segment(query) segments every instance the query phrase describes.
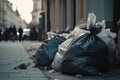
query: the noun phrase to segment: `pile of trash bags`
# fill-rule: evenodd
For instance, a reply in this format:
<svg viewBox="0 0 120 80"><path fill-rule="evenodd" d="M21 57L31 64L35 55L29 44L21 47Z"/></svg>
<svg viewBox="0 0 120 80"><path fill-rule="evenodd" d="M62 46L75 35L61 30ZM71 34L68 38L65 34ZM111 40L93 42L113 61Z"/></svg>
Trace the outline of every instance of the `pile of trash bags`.
<svg viewBox="0 0 120 80"><path fill-rule="evenodd" d="M58 49L58 45L62 43L62 42L66 40L63 36L55 35L52 37L50 37L46 40L44 42L39 48L36 53L35 58L35 62L37 66L47 66L51 65L52 62L54 58L55 54L56 53Z"/></svg>
<svg viewBox="0 0 120 80"><path fill-rule="evenodd" d="M59 35L61 34L49 33L48 36L49 36L47 41L46 39L42 45L41 45L36 53L36 64L40 66L47 66L51 65L54 70L56 71L60 71L65 74L74 75L78 75L76 74L91 76L99 75L99 73L109 71L109 62L110 64L109 56L109 52L113 52L113 53L110 54L115 54L114 52L116 46L109 46L111 43L111 45L115 45L114 39L117 37L116 33L111 32L109 28L107 29L106 30L105 20L101 21L103 22L97 22L96 24L96 17L93 12L88 14L88 19L87 23L81 24L75 27L73 31L69 34L65 35L67 34ZM111 50L108 48L112 48L112 51L108 51Z"/></svg>

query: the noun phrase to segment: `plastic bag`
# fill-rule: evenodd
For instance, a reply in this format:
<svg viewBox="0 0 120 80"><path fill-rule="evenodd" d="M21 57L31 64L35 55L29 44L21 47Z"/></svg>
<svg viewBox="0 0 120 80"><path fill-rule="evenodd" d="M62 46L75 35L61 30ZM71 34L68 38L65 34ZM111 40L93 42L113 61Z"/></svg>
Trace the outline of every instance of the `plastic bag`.
<svg viewBox="0 0 120 80"><path fill-rule="evenodd" d="M76 39L75 39L70 43L69 47L64 56L62 62L62 73L73 75L79 74L84 75L99 75L99 72L108 71L109 67L108 68L109 63L108 54L108 47L105 42L100 39L100 38L95 35L87 33L88 34L85 34Z"/></svg>
<svg viewBox="0 0 120 80"><path fill-rule="evenodd" d="M47 36L49 40L50 39L57 35L56 33L52 32L47 32Z"/></svg>
<svg viewBox="0 0 120 80"><path fill-rule="evenodd" d="M60 34L58 35L63 36L67 39L71 37L71 34L69 33L62 33L64 34Z"/></svg>
<svg viewBox="0 0 120 80"><path fill-rule="evenodd" d="M77 25L71 33L72 37L73 38L77 38L82 35L86 33L91 33L89 31L82 29L80 29Z"/></svg>
<svg viewBox="0 0 120 80"><path fill-rule="evenodd" d="M95 25L96 29L97 28L101 27L101 31L96 35L101 39L108 45L111 41L112 40L116 38L117 37L116 33L111 32L109 28L108 29L104 29L106 28L105 20L102 20L102 22L97 22Z"/></svg>
<svg viewBox="0 0 120 80"><path fill-rule="evenodd" d="M75 39L85 34L86 33L91 33L89 31L81 29L80 28L79 26L76 26L73 31L72 31L70 35L71 35L71 37L65 41L60 45L59 46L58 51L55 56L54 60L52 64L52 67L55 69L53 70L60 71L61 69L61 65L62 59L69 46L69 45L73 39Z"/></svg>
<svg viewBox="0 0 120 80"><path fill-rule="evenodd" d="M88 18L86 26L87 29L90 29L90 25L95 25L96 21L96 15L92 12L91 11L88 15Z"/></svg>
<svg viewBox="0 0 120 80"><path fill-rule="evenodd" d="M51 65L51 64L58 49L58 47L62 42L66 40L65 38L58 35L56 35L50 39L45 40L44 42L39 48L36 53L35 57L35 61L36 65L41 66L47 66Z"/></svg>
<svg viewBox="0 0 120 80"><path fill-rule="evenodd" d="M101 39L108 45L113 38L114 40L117 36L116 33L111 32L110 29L106 29L102 30L99 34L96 35Z"/></svg>
<svg viewBox="0 0 120 80"><path fill-rule="evenodd" d="M54 59L52 63L52 68L57 71L60 71L61 69L61 65L62 59L64 55L67 50L67 49L73 38L70 38L65 41L60 45L59 44L58 52L56 54Z"/></svg>
<svg viewBox="0 0 120 80"><path fill-rule="evenodd" d="M95 24L97 28L98 27L101 26L102 28L102 30L101 31L105 29L106 27L105 20L102 20L102 22L98 22Z"/></svg>

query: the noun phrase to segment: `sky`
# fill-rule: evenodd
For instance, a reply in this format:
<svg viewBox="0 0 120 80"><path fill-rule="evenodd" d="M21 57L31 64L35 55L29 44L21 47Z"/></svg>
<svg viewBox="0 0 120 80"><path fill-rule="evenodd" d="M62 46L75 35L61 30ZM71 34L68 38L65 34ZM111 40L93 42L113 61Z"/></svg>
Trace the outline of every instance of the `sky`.
<svg viewBox="0 0 120 80"><path fill-rule="evenodd" d="M13 10L17 10L15 9L17 8L20 14L22 19L26 19L24 20L28 23L30 23L32 19L31 13L33 9L33 4L32 0L7 0L10 1L12 4L13 2Z"/></svg>

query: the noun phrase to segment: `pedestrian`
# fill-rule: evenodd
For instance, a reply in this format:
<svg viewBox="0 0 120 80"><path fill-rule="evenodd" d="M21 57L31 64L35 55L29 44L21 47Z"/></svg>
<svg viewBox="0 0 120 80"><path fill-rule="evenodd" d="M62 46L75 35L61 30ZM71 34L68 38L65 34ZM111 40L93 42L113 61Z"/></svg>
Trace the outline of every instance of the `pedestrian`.
<svg viewBox="0 0 120 80"><path fill-rule="evenodd" d="M30 36L31 40L36 40L37 38L37 33L35 28L33 28L35 27L31 28L30 32Z"/></svg>
<svg viewBox="0 0 120 80"><path fill-rule="evenodd" d="M15 25L14 25L12 29L12 35L13 33L12 38L12 39L14 42L17 38L17 31Z"/></svg>
<svg viewBox="0 0 120 80"><path fill-rule="evenodd" d="M2 41L2 30L0 26L0 41Z"/></svg>
<svg viewBox="0 0 120 80"><path fill-rule="evenodd" d="M9 34L8 32L8 28L6 27L3 33L3 37L5 41L8 41L8 35L9 37L8 33Z"/></svg>
<svg viewBox="0 0 120 80"><path fill-rule="evenodd" d="M21 26L20 27L18 30L19 34L19 41L23 40L22 39L23 30Z"/></svg>
<svg viewBox="0 0 120 80"><path fill-rule="evenodd" d="M12 31L12 27L11 25L8 29L9 36L9 40L12 40L12 34L13 36Z"/></svg>
<svg viewBox="0 0 120 80"><path fill-rule="evenodd" d="M33 40L37 40L37 37L38 35L35 28L33 26Z"/></svg>

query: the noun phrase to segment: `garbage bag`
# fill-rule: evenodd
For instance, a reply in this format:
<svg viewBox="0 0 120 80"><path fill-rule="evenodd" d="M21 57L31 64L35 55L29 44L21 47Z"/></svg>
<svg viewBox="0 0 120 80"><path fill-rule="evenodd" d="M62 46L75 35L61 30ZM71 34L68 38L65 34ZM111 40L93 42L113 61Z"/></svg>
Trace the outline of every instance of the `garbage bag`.
<svg viewBox="0 0 120 80"><path fill-rule="evenodd" d="M70 32L72 33L70 33L72 37L73 38L77 38L82 35L86 33L90 33L90 31L82 29L78 26L76 26L73 31Z"/></svg>
<svg viewBox="0 0 120 80"><path fill-rule="evenodd" d="M61 69L61 65L62 59L64 55L67 50L68 47L72 40L72 38L70 38L68 39L61 44L60 44L58 48L58 52L56 54L52 63L52 68L57 71L60 71Z"/></svg>
<svg viewBox="0 0 120 80"><path fill-rule="evenodd" d="M63 36L56 35L50 39L45 40L41 46L40 46L35 55L35 64L39 66L49 66L52 62L56 53L58 49L58 47L62 42L66 40Z"/></svg>
<svg viewBox="0 0 120 80"><path fill-rule="evenodd" d="M92 29L91 27L91 33L87 33L73 40L72 41L69 46L69 47L64 56L62 62L62 66L61 64L62 68L62 73L73 75L79 74L86 75L98 75L100 71L101 72L108 71L109 67L108 64L109 66L108 51L108 47L106 43L97 36L94 34L97 34L99 31L100 30L95 30L98 31L98 32L93 32L94 28Z"/></svg>
<svg viewBox="0 0 120 80"><path fill-rule="evenodd" d="M86 27L88 29L92 28L91 27L90 25L95 25L96 21L96 16L93 11L88 13L88 17Z"/></svg>
<svg viewBox="0 0 120 80"><path fill-rule="evenodd" d="M62 59L64 55L67 50L69 45L73 39L78 38L80 36L85 34L86 33L91 33L89 31L82 29L80 29L80 26L84 26L82 23L82 25L76 26L74 29L70 34L72 36L68 36L70 37L66 39L68 40L64 41L60 46L59 44L58 51L56 54L52 63L52 68L57 71L61 71L61 65Z"/></svg>
<svg viewBox="0 0 120 80"><path fill-rule="evenodd" d="M50 39L53 37L57 35L57 33L51 32L47 32L47 36L49 40Z"/></svg>
<svg viewBox="0 0 120 80"><path fill-rule="evenodd" d="M110 29L106 29L102 30L99 34L96 35L101 39L108 45L111 41L112 40L116 38L117 37L116 33L111 32Z"/></svg>
<svg viewBox="0 0 120 80"><path fill-rule="evenodd" d="M101 39L108 45L109 57L109 63L110 69L113 69L115 67L116 61L116 49L115 38L117 37L116 33L111 32L110 29L104 29L98 34L96 35Z"/></svg>

